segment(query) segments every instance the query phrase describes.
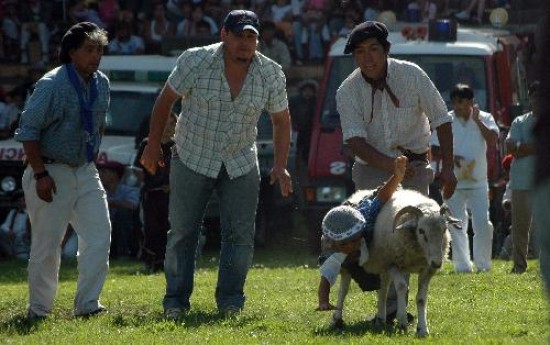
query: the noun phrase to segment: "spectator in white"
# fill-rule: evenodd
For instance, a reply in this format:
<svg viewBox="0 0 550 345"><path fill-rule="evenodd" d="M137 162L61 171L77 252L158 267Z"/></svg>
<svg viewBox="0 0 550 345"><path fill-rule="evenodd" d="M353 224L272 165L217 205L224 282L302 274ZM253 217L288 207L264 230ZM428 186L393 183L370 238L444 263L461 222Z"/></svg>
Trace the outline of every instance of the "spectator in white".
<svg viewBox="0 0 550 345"><path fill-rule="evenodd" d="M197 34L199 23L204 22L208 23L210 32L211 35L215 35L218 31L218 27L215 21L211 17L204 15L204 10L202 5L195 5L192 10L190 19L184 19L178 23L176 30L176 36L185 37L189 37L196 36Z"/></svg>
<svg viewBox="0 0 550 345"><path fill-rule="evenodd" d="M143 54L145 50L145 45L144 40L140 37L133 34L131 24L124 22L118 22L116 28L115 36L109 44L108 49L109 54L114 55L132 55Z"/></svg>
<svg viewBox="0 0 550 345"><path fill-rule="evenodd" d="M258 49L261 53L270 58L279 64L280 64L284 71L288 70L291 64L291 59L290 52L286 43L282 41L276 37L277 30L275 24L272 22L264 22L262 26L261 35L260 41L258 45Z"/></svg>
<svg viewBox="0 0 550 345"><path fill-rule="evenodd" d="M499 129L492 115L479 109L478 105L474 103L474 90L467 84L456 84L451 93L451 102L453 109L449 113L453 118L454 173L458 181L455 192L452 197L445 201L455 217L462 220L462 230L451 225L450 229L452 240L452 259L455 271L459 273L469 273L473 271L470 259L470 249L467 231L468 227L468 220L467 209L471 210L474 235L473 240L473 261L478 272L486 272L491 270L492 244L493 226L489 219L489 207L487 173L487 148L496 145L499 133ZM439 147L439 139L432 134L432 150L437 152Z"/></svg>
<svg viewBox="0 0 550 345"><path fill-rule="evenodd" d="M48 26L51 21L51 8L48 3L44 3L39 0L23 0L23 2L20 13L21 25L21 39L20 43L21 53L21 63L25 64L29 64L28 46L32 33L37 33L39 38L41 50L41 59L43 63L49 63L49 51L50 31Z"/></svg>

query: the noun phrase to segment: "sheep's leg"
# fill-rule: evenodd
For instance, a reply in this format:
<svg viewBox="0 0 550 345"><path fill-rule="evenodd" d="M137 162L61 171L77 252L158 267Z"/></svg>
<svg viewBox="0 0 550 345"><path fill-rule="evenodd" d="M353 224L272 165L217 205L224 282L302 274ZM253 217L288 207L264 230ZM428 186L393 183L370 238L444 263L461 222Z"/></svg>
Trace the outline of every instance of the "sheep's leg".
<svg viewBox="0 0 550 345"><path fill-rule="evenodd" d="M396 313L398 327L401 331L406 332L408 327L408 324L406 310L407 303L406 299L408 288L408 284L404 274L395 267L391 267L388 271L392 278L397 292L397 315Z"/></svg>
<svg viewBox="0 0 550 345"><path fill-rule="evenodd" d="M425 336L429 335L429 331L427 321L427 313L428 291L429 284L431 279L435 273L435 270L428 268L421 271L418 278L418 290L416 299L417 305L418 314L417 335L420 336Z"/></svg>
<svg viewBox="0 0 550 345"><path fill-rule="evenodd" d="M338 295L337 305L335 306L339 309L333 311L331 323L331 327L342 328L344 327L343 318L343 314L344 302L348 292L351 280L351 276L347 270L342 269L340 273L340 287Z"/></svg>
<svg viewBox="0 0 550 345"><path fill-rule="evenodd" d="M375 325L385 325L386 321L386 304L388 292L391 282L390 277L387 272L382 272L380 275L381 286L377 293L377 313L375 319Z"/></svg>

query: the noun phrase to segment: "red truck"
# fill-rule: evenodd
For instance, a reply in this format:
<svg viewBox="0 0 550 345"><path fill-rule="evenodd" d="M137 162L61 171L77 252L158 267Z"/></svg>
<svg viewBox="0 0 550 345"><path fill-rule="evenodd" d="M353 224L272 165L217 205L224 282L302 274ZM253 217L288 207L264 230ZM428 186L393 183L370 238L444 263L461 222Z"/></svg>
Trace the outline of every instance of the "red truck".
<svg viewBox="0 0 550 345"><path fill-rule="evenodd" d="M491 217L499 217L500 197L504 188L500 163L503 153L503 142L510 124L514 117L522 113L527 102L527 79L524 60L527 52L526 44L516 35L504 30L459 28L451 21L406 27L395 25L388 38L392 43L389 56L414 62L424 69L438 88L449 108L450 105L449 92L455 83L467 81L475 89L475 97L481 109L492 113L502 130L499 146L488 150L488 176L493 197ZM314 115L309 158L307 169L299 172L301 209L306 217L310 236L309 242L316 248L318 242L322 217L332 207L340 203L355 190L351 175L352 158L347 154L342 139L339 114L336 109L335 93L342 81L356 68L352 56L343 54L346 38L341 38L333 43L324 66L324 75L318 92L316 110ZM445 30L434 33L433 28L444 26Z"/></svg>

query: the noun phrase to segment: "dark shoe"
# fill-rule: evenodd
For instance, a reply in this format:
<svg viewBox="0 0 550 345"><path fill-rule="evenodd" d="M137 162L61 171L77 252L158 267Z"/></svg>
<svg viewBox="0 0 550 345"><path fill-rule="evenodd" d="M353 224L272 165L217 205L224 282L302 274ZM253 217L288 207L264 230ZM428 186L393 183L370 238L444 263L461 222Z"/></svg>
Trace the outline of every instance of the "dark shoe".
<svg viewBox="0 0 550 345"><path fill-rule="evenodd" d="M26 321L33 323L41 322L45 320L48 317L45 315L38 315L33 312L29 310L28 309L26 317Z"/></svg>
<svg viewBox="0 0 550 345"><path fill-rule="evenodd" d="M173 321L177 321L182 319L186 311L185 309L181 308L168 308L164 311L164 315L165 319Z"/></svg>
<svg viewBox="0 0 550 345"><path fill-rule="evenodd" d="M93 311L84 314L74 315L78 318L86 319L93 316L103 313L107 313L108 312L106 308L104 306L100 306L99 308Z"/></svg>
<svg viewBox="0 0 550 345"><path fill-rule="evenodd" d="M218 311L226 317L232 317L238 315L242 310L242 308L236 306L230 305L223 308Z"/></svg>

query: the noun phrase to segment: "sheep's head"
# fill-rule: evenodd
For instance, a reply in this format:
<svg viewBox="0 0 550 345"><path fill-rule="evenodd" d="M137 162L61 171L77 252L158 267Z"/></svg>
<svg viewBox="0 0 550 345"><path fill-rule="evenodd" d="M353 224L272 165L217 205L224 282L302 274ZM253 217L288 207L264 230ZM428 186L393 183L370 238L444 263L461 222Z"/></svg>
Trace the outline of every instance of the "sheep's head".
<svg viewBox="0 0 550 345"><path fill-rule="evenodd" d="M409 231L414 232L416 240L418 244L424 252L427 263L431 268L438 269L442 266L444 260L448 252L450 237L447 227L447 216L443 215L438 212L435 212L431 209L423 210L415 206L407 206L397 212L394 221L394 229L397 231Z"/></svg>

